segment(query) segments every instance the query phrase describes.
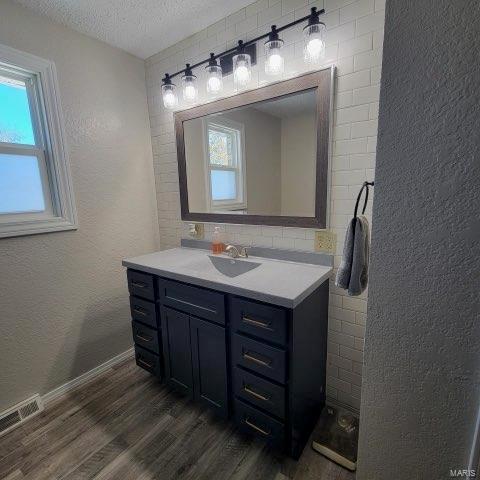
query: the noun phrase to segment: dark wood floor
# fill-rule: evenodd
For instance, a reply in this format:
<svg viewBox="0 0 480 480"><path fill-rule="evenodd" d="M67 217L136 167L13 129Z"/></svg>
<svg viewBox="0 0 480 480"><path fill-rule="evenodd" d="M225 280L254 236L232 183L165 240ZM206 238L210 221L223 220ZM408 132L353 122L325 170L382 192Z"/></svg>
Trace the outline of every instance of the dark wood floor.
<svg viewBox="0 0 480 480"><path fill-rule="evenodd" d="M0 439L0 478L11 480L30 479L41 480L64 479L79 480L83 479L122 480L216 479L281 480L291 479L340 480L353 480L355 476L325 459L307 446L299 462L294 461L266 448L262 443L238 433L232 424L216 418L207 410L201 408L158 383L155 379L135 366L132 359L107 371L88 384L50 404L45 412Z"/></svg>

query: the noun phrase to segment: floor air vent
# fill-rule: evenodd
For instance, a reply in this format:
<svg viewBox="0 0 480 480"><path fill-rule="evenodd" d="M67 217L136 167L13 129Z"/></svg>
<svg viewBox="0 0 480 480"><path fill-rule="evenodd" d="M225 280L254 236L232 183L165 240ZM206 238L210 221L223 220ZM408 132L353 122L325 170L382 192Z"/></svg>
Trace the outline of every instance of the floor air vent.
<svg viewBox="0 0 480 480"><path fill-rule="evenodd" d="M44 410L43 402L38 394L37 394L14 406L0 414L0 437L4 434L23 423L37 414Z"/></svg>

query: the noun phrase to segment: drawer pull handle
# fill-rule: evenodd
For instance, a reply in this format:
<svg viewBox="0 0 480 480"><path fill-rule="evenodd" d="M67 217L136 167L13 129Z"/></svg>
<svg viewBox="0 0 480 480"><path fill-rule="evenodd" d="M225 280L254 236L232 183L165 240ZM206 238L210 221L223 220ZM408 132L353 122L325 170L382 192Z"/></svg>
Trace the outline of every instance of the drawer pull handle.
<svg viewBox="0 0 480 480"><path fill-rule="evenodd" d="M243 354L243 358L247 360L249 360L253 362L266 367L270 367L271 363L271 360L265 360L267 361L258 358L252 355L248 352L244 352Z"/></svg>
<svg viewBox="0 0 480 480"><path fill-rule="evenodd" d="M142 316L147 316L147 315L144 310L139 307L135 307L134 306L133 311L136 313Z"/></svg>
<svg viewBox="0 0 480 480"><path fill-rule="evenodd" d="M147 362L146 362L140 358L137 358L137 362L142 365L146 367L147 368L153 368L153 364L151 364Z"/></svg>
<svg viewBox="0 0 480 480"><path fill-rule="evenodd" d="M251 318L247 316L243 316L242 318L243 322L254 326L266 329L271 330L271 328L269 324L264 322L259 321Z"/></svg>
<svg viewBox="0 0 480 480"><path fill-rule="evenodd" d="M243 390L247 393L260 400L265 401L269 401L269 397L263 395L255 391L248 385L244 385Z"/></svg>
<svg viewBox="0 0 480 480"><path fill-rule="evenodd" d="M150 342L154 339L151 337L146 337L141 335L137 333L136 332L136 337L141 340L146 342Z"/></svg>
<svg viewBox="0 0 480 480"><path fill-rule="evenodd" d="M133 281L132 280L131 285L138 288L145 288L147 285L146 284L142 282L137 282Z"/></svg>
<svg viewBox="0 0 480 480"><path fill-rule="evenodd" d="M263 429L260 427L259 427L252 422L247 418L244 419L245 423L252 428L262 435L265 436L269 436L271 432Z"/></svg>

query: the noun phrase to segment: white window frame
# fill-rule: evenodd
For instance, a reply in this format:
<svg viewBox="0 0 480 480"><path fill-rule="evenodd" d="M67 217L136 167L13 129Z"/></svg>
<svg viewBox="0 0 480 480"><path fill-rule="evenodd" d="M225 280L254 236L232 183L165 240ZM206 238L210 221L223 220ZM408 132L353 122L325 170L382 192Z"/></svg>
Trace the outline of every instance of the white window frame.
<svg viewBox="0 0 480 480"><path fill-rule="evenodd" d="M78 225L71 175L65 140L64 124L60 102L55 63L41 58L0 44L0 75L24 81L26 85L35 139L35 146L0 142L0 153L9 153L19 155L30 155L38 158L45 200L45 211L0 214L0 238L77 229Z"/></svg>
<svg viewBox="0 0 480 480"><path fill-rule="evenodd" d="M212 212L218 211L247 210L246 175L245 146L245 128L243 124L229 119L221 118L216 119L204 119L203 123L204 127L204 143L205 175L207 198L207 211ZM237 149L235 153L236 166L231 166L211 165L209 151L209 132L210 126L235 132L236 140L235 142ZM236 172L236 179L237 199L233 200L225 200L215 201L212 199L211 174L211 170L224 170Z"/></svg>

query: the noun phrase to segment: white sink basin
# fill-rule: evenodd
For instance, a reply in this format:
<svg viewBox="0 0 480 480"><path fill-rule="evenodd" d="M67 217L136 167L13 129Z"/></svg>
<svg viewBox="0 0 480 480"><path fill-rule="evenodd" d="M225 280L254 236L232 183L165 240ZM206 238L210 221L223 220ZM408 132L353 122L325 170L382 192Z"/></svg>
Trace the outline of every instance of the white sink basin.
<svg viewBox="0 0 480 480"><path fill-rule="evenodd" d="M244 260L209 255L209 258L214 267L221 273L231 278L236 277L254 269L261 265L260 263Z"/></svg>

